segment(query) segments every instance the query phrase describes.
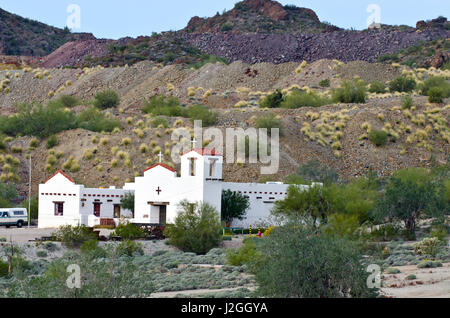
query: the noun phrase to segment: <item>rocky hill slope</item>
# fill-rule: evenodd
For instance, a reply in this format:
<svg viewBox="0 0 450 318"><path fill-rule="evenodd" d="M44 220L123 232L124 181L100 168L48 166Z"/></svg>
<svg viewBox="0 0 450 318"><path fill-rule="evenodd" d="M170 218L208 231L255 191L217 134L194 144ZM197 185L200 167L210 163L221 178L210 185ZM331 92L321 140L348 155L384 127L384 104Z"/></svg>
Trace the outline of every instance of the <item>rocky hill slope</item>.
<svg viewBox="0 0 450 318"><path fill-rule="evenodd" d="M305 8L299 8L293 5L283 6L278 2L270 0L246 0L237 3L232 10L223 12L223 14L217 13L214 17L208 18L193 17L188 24L184 31L188 33L214 33L221 32L244 33L299 33L306 32L311 33L325 31L337 30L339 28L321 22L313 10Z"/></svg>
<svg viewBox="0 0 450 318"><path fill-rule="evenodd" d="M50 26L41 22L30 20L8 12L0 8L0 55L46 56L67 42L77 40L91 40L96 38L92 34L82 33L72 33L67 29L62 29Z"/></svg>
<svg viewBox="0 0 450 318"><path fill-rule="evenodd" d="M178 65L162 66L146 61L127 67L72 69L45 69L0 71L0 79L10 78L8 93L0 93L0 115L10 115L17 112L16 104L38 102L45 104L64 95L75 96L84 102L72 110L78 113L86 109L97 92L111 88L120 94L121 106L103 111L121 122L124 129L111 133L101 133L80 129L64 131L57 135L58 144L48 151L46 137L30 148L32 137L17 137L6 140L6 147L0 155L0 159L14 161L10 156L18 159L17 173L21 192L26 193L28 176L27 155L30 151L33 156L33 192L37 191L36 185L45 180L52 171L65 168L66 162L73 160L79 165L77 170L65 170L76 180L89 186L122 186L125 180L131 180L149 166L159 161L156 155L162 150L165 164L173 164L169 155L172 147L171 130L177 127L185 127L191 132L193 125L188 118L166 117L168 128L152 127L153 117L142 112L143 101L156 93L177 97L183 105L203 104L218 112L218 121L214 126L224 131L228 128L255 126L256 119L270 112L283 122L284 135L280 141L280 167L277 174L269 176L270 180L283 180L288 175L295 172L299 165L315 159L330 167L334 167L344 179L364 175L371 169L384 176L399 168L411 166L429 166L436 163L446 164L450 150L450 144L440 134L448 132L449 106L428 103L425 97L414 97L414 109L407 111L401 110L401 94L371 94L365 104L339 104L293 109L262 109L258 107L259 99L278 88L288 91L306 86L318 93L325 94L345 80L356 76L368 82L376 80L389 81L407 71L419 75L418 71L390 65L362 62L345 63L329 60L319 60L304 67L299 73L299 63L273 64L269 63L251 64L236 62L229 65L219 64L208 64L197 70ZM224 166L224 178L231 181L256 181L267 177L260 174L261 164L233 163ZM369 125L374 129L387 129L398 136L382 147L377 147L366 138ZM327 126L337 126L339 131L339 146L333 140L336 132L318 139ZM420 72L421 76L440 74L449 77L448 73L430 70ZM12 164L0 165L0 175L8 175ZM321 87L320 83L325 79L330 80L330 87ZM436 122L440 122L438 131L432 130ZM55 96L49 97L49 91L58 92ZM49 161L53 165L48 169Z"/></svg>

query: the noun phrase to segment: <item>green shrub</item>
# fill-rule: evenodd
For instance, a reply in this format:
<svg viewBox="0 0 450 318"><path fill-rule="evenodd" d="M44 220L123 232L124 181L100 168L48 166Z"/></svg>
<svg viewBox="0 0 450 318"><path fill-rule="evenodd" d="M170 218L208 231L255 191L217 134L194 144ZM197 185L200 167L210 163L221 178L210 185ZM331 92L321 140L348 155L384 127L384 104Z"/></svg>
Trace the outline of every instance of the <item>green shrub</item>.
<svg viewBox="0 0 450 318"><path fill-rule="evenodd" d="M328 217L328 222L323 228L323 232L328 235L337 236L343 238L354 239L359 236L358 230L360 225L358 215L353 215L335 214Z"/></svg>
<svg viewBox="0 0 450 318"><path fill-rule="evenodd" d="M183 109L181 107L178 99L172 96L166 97L163 95L155 95L149 98L149 99L143 107L142 111L148 114L152 114L154 116L164 116L173 117L182 116Z"/></svg>
<svg viewBox="0 0 450 318"><path fill-rule="evenodd" d="M436 238L440 241L442 242L445 241L446 237L448 233L447 229L444 224L443 226L442 224L433 227L430 232L430 236Z"/></svg>
<svg viewBox="0 0 450 318"><path fill-rule="evenodd" d="M0 258L0 278L3 277L5 277L9 275L9 267L8 263L3 261Z"/></svg>
<svg viewBox="0 0 450 318"><path fill-rule="evenodd" d="M397 274L402 272L397 268L387 268L386 271L387 274Z"/></svg>
<svg viewBox="0 0 450 318"><path fill-rule="evenodd" d="M54 104L50 104L46 107L39 105L28 105L24 104L19 106L19 112L10 117L6 116L0 116L0 131L10 136L16 136L21 135L34 136L44 138L65 130L77 128L76 114L70 111L65 111L63 107Z"/></svg>
<svg viewBox="0 0 450 318"><path fill-rule="evenodd" d="M120 99L118 95L115 91L109 90L108 90L97 93L95 96L94 104L97 108L104 109L115 107L120 104Z"/></svg>
<svg viewBox="0 0 450 318"><path fill-rule="evenodd" d="M44 258L48 256L47 252L43 250L40 250L36 252L37 257Z"/></svg>
<svg viewBox="0 0 450 318"><path fill-rule="evenodd" d="M277 89L275 92L268 95L261 99L259 103L260 107L267 108L278 108L283 100L283 95L280 89Z"/></svg>
<svg viewBox="0 0 450 318"><path fill-rule="evenodd" d="M83 225L78 226L74 226L66 225L67 226L62 226L53 234L56 238L56 240L60 241L65 246L69 248L77 248L81 246L85 242L91 240L96 240L97 238L96 234L89 228Z"/></svg>
<svg viewBox="0 0 450 318"><path fill-rule="evenodd" d="M362 254L354 244L346 240L315 233L315 228L306 227L304 223L300 222L288 223L275 229L270 236L264 239L259 250L264 253L264 258L252 266L252 271L259 288L258 293L264 297L289 298L302 298L367 297L376 296L377 290L368 288L367 281L369 274L361 263Z"/></svg>
<svg viewBox="0 0 450 318"><path fill-rule="evenodd" d="M132 223L120 223L116 228L114 232L110 235L113 236L118 236L120 237L124 240L131 240L145 237L147 233L143 229Z"/></svg>
<svg viewBox="0 0 450 318"><path fill-rule="evenodd" d="M330 80L328 79L323 79L325 80L321 80L319 83L320 86L323 87L330 87Z"/></svg>
<svg viewBox="0 0 450 318"><path fill-rule="evenodd" d="M58 140L56 135L53 135L49 137L46 143L46 147L47 149L51 149L55 147L57 144L58 146Z"/></svg>
<svg viewBox="0 0 450 318"><path fill-rule="evenodd" d="M439 87L433 87L428 90L428 101L431 103L443 103L445 93L443 88Z"/></svg>
<svg viewBox="0 0 450 318"><path fill-rule="evenodd" d="M277 118L274 114L271 113L269 114L262 115L256 118L255 123L255 127L258 128L266 128L268 136L271 136L271 129L279 129L279 135L282 136L283 134L283 122L282 120Z"/></svg>
<svg viewBox="0 0 450 318"><path fill-rule="evenodd" d="M187 108L186 107L185 113L185 117L190 118L193 123L196 120L201 120L204 127L213 125L217 122L218 118L218 113L210 110L208 107L201 105L194 105Z"/></svg>
<svg viewBox="0 0 450 318"><path fill-rule="evenodd" d="M383 146L387 143L388 137L388 133L384 131L380 130L371 130L369 134L369 140L373 143L378 147Z"/></svg>
<svg viewBox="0 0 450 318"><path fill-rule="evenodd" d="M382 94L386 92L386 86L384 82L378 81L373 81L375 82L371 82L369 86L369 92L373 93Z"/></svg>
<svg viewBox="0 0 450 318"><path fill-rule="evenodd" d="M432 76L427 79L420 85L419 86L419 91L421 95L428 96L430 97L430 89L433 89L432 93L435 95L441 95L442 98L445 98L450 97L450 84L444 77L440 76Z"/></svg>
<svg viewBox="0 0 450 318"><path fill-rule="evenodd" d="M80 252L93 258L105 258L107 255L107 251L99 246L99 242L96 240L89 240L84 242L83 242L80 248Z"/></svg>
<svg viewBox="0 0 450 318"><path fill-rule="evenodd" d="M262 260L263 255L256 249L255 244L251 241L246 241L242 247L238 249L231 249L227 251L227 261L230 265L235 266L250 265L254 263Z"/></svg>
<svg viewBox="0 0 450 318"><path fill-rule="evenodd" d="M411 108L413 105L413 100L411 96L409 95L405 96L403 96L401 100L402 104L402 108L405 109L411 109Z"/></svg>
<svg viewBox="0 0 450 318"><path fill-rule="evenodd" d="M400 76L390 82L389 84L389 88L391 92L411 92L416 86L417 85L415 80L410 77L406 77Z"/></svg>
<svg viewBox="0 0 450 318"><path fill-rule="evenodd" d="M88 130L96 132L112 132L116 128L122 128L120 120L107 117L105 114L100 111L95 107L92 106L80 113L77 119L79 127Z"/></svg>
<svg viewBox="0 0 450 318"><path fill-rule="evenodd" d="M409 280L413 280L417 279L417 276L413 274L411 274L407 276L406 279Z"/></svg>
<svg viewBox="0 0 450 318"><path fill-rule="evenodd" d="M354 80L352 81L346 81L338 88L333 91L332 97L333 101L341 103L366 103L366 94L367 96L366 87L364 81L358 80Z"/></svg>
<svg viewBox="0 0 450 318"><path fill-rule="evenodd" d="M443 265L442 263L438 261L428 260L423 260L416 266L419 268L431 268L442 267Z"/></svg>
<svg viewBox="0 0 450 318"><path fill-rule="evenodd" d="M421 241L416 243L413 245L414 249L414 252L419 255L430 255L434 256L438 253L440 245L441 244L438 238L434 237L430 238L425 238Z"/></svg>
<svg viewBox="0 0 450 318"><path fill-rule="evenodd" d="M209 204L200 202L192 204L187 201L183 201L179 203L178 211L178 215L173 226L166 227L165 235L169 237L169 243L177 247L186 252L193 252L199 254L205 254L213 248L219 246L222 236L221 231L222 227L220 221L220 214Z"/></svg>
<svg viewBox="0 0 450 318"><path fill-rule="evenodd" d="M126 255L132 257L138 255L143 255L144 253L142 246L142 244L132 241L127 240L122 242L121 242L116 246L115 253L120 256Z"/></svg>
<svg viewBox="0 0 450 318"><path fill-rule="evenodd" d="M63 95L56 101L60 103L61 103L63 107L73 107L78 105L81 103L75 96L67 95Z"/></svg>
<svg viewBox="0 0 450 318"><path fill-rule="evenodd" d="M283 108L294 109L302 107L317 107L325 105L329 103L329 100L325 97L318 95L312 91L308 92L301 90L297 89L286 95L283 101L280 106Z"/></svg>
<svg viewBox="0 0 450 318"><path fill-rule="evenodd" d="M157 128L162 125L164 128L168 128L169 126L166 120L162 117L157 117L151 121L151 127L153 128Z"/></svg>

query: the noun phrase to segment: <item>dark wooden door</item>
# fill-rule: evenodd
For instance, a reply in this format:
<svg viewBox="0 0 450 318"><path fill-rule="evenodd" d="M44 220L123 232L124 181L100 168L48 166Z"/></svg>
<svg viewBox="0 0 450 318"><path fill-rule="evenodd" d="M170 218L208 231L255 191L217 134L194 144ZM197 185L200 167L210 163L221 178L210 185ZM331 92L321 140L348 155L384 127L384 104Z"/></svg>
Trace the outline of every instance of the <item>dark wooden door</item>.
<svg viewBox="0 0 450 318"><path fill-rule="evenodd" d="M159 223L163 225L165 225L167 221L167 207L165 206L160 206L159 209Z"/></svg>
<svg viewBox="0 0 450 318"><path fill-rule="evenodd" d="M121 206L119 205L114 205L114 218L120 219L121 217Z"/></svg>
<svg viewBox="0 0 450 318"><path fill-rule="evenodd" d="M101 205L100 203L94 203L94 214L96 217L100 217L100 213Z"/></svg>

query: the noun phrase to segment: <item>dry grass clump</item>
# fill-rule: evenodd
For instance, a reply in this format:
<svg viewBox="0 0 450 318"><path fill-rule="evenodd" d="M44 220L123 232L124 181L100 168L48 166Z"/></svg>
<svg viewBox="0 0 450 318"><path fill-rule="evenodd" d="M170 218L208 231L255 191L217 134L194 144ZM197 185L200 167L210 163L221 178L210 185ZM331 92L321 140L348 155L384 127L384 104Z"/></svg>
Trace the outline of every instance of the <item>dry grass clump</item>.
<svg viewBox="0 0 450 318"><path fill-rule="evenodd" d="M149 147L145 144L141 144L139 148L139 151L144 154L149 152Z"/></svg>
<svg viewBox="0 0 450 318"><path fill-rule="evenodd" d="M126 137L127 138L123 138L121 144L121 145L125 146L129 146L131 143L132 142L130 138Z"/></svg>
<svg viewBox="0 0 450 318"><path fill-rule="evenodd" d="M300 74L305 67L307 66L307 62L305 61L304 61L297 67L296 71L295 69L296 74Z"/></svg>
<svg viewBox="0 0 450 318"><path fill-rule="evenodd" d="M77 172L80 170L80 166L77 160L70 156L67 161L63 164L62 168L71 172Z"/></svg>
<svg viewBox="0 0 450 318"><path fill-rule="evenodd" d="M109 143L109 139L105 137L101 138L99 142L100 144L100 145L104 146L108 144Z"/></svg>
<svg viewBox="0 0 450 318"><path fill-rule="evenodd" d="M145 133L142 129L138 128L137 127L134 131L135 133L138 137L139 138L141 139L145 137Z"/></svg>

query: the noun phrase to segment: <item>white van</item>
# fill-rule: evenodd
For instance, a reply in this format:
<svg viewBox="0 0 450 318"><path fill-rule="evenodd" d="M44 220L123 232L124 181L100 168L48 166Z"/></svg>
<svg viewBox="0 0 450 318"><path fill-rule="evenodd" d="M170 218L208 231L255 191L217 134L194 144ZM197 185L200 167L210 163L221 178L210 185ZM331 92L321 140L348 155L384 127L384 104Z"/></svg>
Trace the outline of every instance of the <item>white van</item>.
<svg viewBox="0 0 450 318"><path fill-rule="evenodd" d="M4 209L0 209L0 226L5 226L8 228L12 226L16 226L20 228L24 225L28 225L28 218L27 209L23 208L16 208L6 209L2 208Z"/></svg>

